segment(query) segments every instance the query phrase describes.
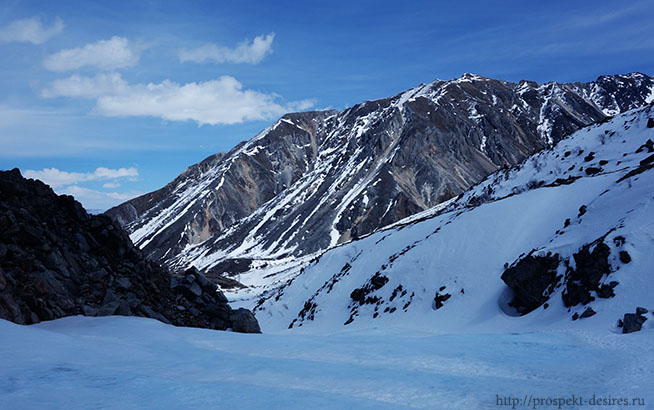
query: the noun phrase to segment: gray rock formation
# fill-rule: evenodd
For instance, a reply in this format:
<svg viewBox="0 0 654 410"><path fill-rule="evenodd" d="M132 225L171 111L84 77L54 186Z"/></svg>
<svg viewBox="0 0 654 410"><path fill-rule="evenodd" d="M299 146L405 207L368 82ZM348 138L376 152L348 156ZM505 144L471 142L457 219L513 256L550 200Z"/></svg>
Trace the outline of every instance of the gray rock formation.
<svg viewBox="0 0 654 410"><path fill-rule="evenodd" d="M178 271L193 265L201 269L210 277L246 272L252 261L306 255L361 236L454 197L497 169L517 164L536 151L556 142L581 127L648 102L653 94L654 82L650 76L634 73L629 75L603 76L590 83L549 83L541 85L526 81L511 83L468 74L450 81L437 80L389 98L361 103L345 110L288 114L250 141L241 144L228 153L214 155L189 168L166 187L127 202L106 212L126 227L132 239L150 259L162 262Z"/></svg>
<svg viewBox="0 0 654 410"><path fill-rule="evenodd" d="M636 332L641 330L643 325L648 319L639 313L626 313L622 321L623 324L622 329L622 333L625 334Z"/></svg>
<svg viewBox="0 0 654 410"><path fill-rule="evenodd" d="M532 311L546 302L557 281L557 271L560 261L559 256L555 254L546 256L535 256L529 255L517 261L505 270L501 278L514 292L514 300L510 303L523 314Z"/></svg>
<svg viewBox="0 0 654 410"><path fill-rule="evenodd" d="M230 328L243 332L260 332L257 321L249 311L231 309L226 298L215 285L193 268L177 279L155 262L147 261L140 250L134 247L127 234L116 222L103 215L91 216L71 196L58 196L46 185L39 181L27 180L16 170L0 172L0 317L20 324L30 324L71 315L101 316L112 315L129 315L149 317L171 324L224 330Z"/></svg>

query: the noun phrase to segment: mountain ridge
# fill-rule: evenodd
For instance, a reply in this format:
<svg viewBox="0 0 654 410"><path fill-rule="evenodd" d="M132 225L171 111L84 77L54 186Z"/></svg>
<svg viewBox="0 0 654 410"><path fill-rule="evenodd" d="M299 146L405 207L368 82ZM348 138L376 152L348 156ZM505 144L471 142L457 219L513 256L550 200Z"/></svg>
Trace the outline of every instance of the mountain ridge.
<svg viewBox="0 0 654 410"><path fill-rule="evenodd" d="M365 102L341 111L318 111L288 114L247 142L243 142L226 154L216 154L189 168L166 187L111 209L107 213L125 225L134 241L151 258L179 270L193 265L211 275L236 274L275 259L299 257L345 242L422 211L455 196L499 168L511 166L585 125L608 118L615 113L644 105L654 98L654 83L651 77L638 73L601 77L594 82L561 84L552 82L540 85L527 81L512 83L469 74L449 81L436 80L388 98Z"/></svg>

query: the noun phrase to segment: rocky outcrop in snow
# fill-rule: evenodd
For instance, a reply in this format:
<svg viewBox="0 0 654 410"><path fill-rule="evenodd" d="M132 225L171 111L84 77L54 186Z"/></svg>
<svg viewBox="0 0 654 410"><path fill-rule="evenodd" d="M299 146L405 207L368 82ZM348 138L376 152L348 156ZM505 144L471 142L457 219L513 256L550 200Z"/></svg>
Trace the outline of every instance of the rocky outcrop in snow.
<svg viewBox="0 0 654 410"><path fill-rule="evenodd" d="M226 297L213 284L195 270L190 270L177 279L156 263L146 260L119 225L106 216L90 216L71 196L58 196L46 185L39 181L25 180L16 168L11 171L0 171L0 317L21 324L30 324L71 315L100 316L119 315L148 317L176 325L248 332L259 332L258 324L251 312L244 309L234 310L228 305Z"/></svg>

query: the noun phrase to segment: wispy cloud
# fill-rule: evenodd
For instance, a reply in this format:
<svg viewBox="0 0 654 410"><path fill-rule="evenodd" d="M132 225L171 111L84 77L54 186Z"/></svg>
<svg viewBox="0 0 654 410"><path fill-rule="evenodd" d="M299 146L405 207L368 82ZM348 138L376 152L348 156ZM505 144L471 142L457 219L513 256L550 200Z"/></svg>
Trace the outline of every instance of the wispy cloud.
<svg viewBox="0 0 654 410"><path fill-rule="evenodd" d="M610 10L606 10L596 11L592 10L587 14L578 16L574 16L567 20L565 20L563 25L569 28L586 28L599 26L604 27L609 23L622 19L626 17L630 17L651 10L651 2L649 1L632 2L631 4Z"/></svg>
<svg viewBox="0 0 654 410"><path fill-rule="evenodd" d="M72 195L77 200L88 210L94 210L103 211L142 194L143 193L139 191L121 192L105 192L78 186L79 185L72 185L55 191L59 194Z"/></svg>
<svg viewBox="0 0 654 410"><path fill-rule="evenodd" d="M25 170L23 173L25 177L40 180L54 188L76 184L83 182L101 180L108 180L126 178L133 179L139 176L137 168L126 168L112 169L103 167L99 167L93 172L88 173L72 172L63 171L56 168L46 168L42 170Z"/></svg>
<svg viewBox="0 0 654 410"><path fill-rule="evenodd" d="M440 50L442 55L441 64L486 64L518 60L529 58L552 58L569 56L606 55L630 52L646 52L654 49L651 25L639 24L618 24L622 21L638 19L651 12L651 5L642 1L620 9L608 9L584 10L567 17L548 21L537 15L505 24L470 31L463 35L442 41Z"/></svg>
<svg viewBox="0 0 654 410"><path fill-rule="evenodd" d="M50 26L45 26L38 17L17 20L12 22L6 26L0 28L0 43L19 42L29 42L35 44L41 44L63 31L64 25L61 19L57 18Z"/></svg>
<svg viewBox="0 0 654 410"><path fill-rule="evenodd" d="M47 57L43 63L45 68L52 71L64 71L78 69L82 67L89 66L99 68L105 70L111 70L133 66L137 63L140 57L140 49L131 44L128 39L120 37L113 37L108 40L102 40L76 48L62 50Z"/></svg>
<svg viewBox="0 0 654 410"><path fill-rule="evenodd" d="M61 96L68 97L94 99L110 95L126 95L130 93L130 87L119 73L101 73L93 77L89 77L81 76L76 74L64 79L55 80L49 84L51 85L42 91L42 96L48 98Z"/></svg>
<svg viewBox="0 0 654 410"><path fill-rule="evenodd" d="M49 185L59 194L73 195L86 209L95 210L105 210L132 198L142 194L142 192L133 190L125 192L103 191L88 188L80 185L91 181L108 181L101 186L106 189L114 189L121 186L118 180L136 181L139 174L137 168L123 168L113 169L99 166L94 172L71 172L60 170L56 168L47 168L40 170L24 170L23 175L28 178L38 179Z"/></svg>
<svg viewBox="0 0 654 410"><path fill-rule="evenodd" d="M242 84L231 76L223 76L216 80L180 84L167 80L157 84L150 83L130 85L118 73L98 74L94 77L83 77L76 75L52 82L50 87L42 91L44 97L55 97L59 96L96 99L95 110L98 114L111 117L118 116L149 116L175 121L195 121L200 125L232 124L255 120L269 120L289 112L307 109L314 105L311 99L295 102L281 102L279 96L242 88Z"/></svg>
<svg viewBox="0 0 654 410"><path fill-rule="evenodd" d="M179 60L183 63L188 61L198 63L203 63L207 61L212 61L218 63L230 62L235 63L245 63L254 64L258 63L266 56L272 53L272 43L276 34L272 33L265 36L261 35L256 37L251 41L245 40L233 48L218 45L214 43L210 43L193 49L182 49L178 51Z"/></svg>

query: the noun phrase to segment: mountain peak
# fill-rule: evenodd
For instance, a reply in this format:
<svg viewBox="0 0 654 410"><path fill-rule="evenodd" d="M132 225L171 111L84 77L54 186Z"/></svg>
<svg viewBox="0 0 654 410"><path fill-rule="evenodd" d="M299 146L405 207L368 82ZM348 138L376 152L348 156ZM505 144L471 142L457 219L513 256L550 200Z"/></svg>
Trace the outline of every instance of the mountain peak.
<svg viewBox="0 0 654 410"><path fill-rule="evenodd" d="M134 241L152 258L180 271L194 265L210 276L238 275L258 267L306 256L369 234L380 228L427 209L456 196L498 169L516 165L533 153L551 145L584 126L647 103L654 83L650 77L634 80L620 79L621 87L599 82L563 84L509 83L466 73L459 79L419 86L392 97L361 103L342 111L316 111L287 114L254 138L207 165L203 172L185 176L138 201L130 201L107 212L124 223Z"/></svg>

